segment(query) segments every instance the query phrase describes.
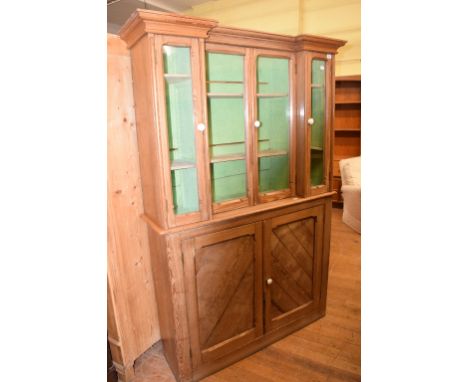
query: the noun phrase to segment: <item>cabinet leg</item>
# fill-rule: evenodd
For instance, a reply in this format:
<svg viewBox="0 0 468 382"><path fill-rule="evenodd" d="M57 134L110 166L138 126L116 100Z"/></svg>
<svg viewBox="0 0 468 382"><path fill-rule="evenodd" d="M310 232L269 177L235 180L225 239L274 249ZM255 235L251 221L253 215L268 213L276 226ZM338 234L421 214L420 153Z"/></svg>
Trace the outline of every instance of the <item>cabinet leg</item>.
<svg viewBox="0 0 468 382"><path fill-rule="evenodd" d="M131 382L134 378L135 376L134 363L124 366L114 362L114 365L116 369L118 376L118 381L121 382Z"/></svg>

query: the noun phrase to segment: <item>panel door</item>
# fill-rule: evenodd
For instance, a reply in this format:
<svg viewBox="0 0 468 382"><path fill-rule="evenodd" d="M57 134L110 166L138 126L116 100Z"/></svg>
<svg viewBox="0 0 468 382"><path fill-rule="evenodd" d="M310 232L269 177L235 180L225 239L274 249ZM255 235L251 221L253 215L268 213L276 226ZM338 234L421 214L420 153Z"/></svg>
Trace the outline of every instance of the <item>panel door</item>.
<svg viewBox="0 0 468 382"><path fill-rule="evenodd" d="M288 197L295 194L295 162L294 111L295 58L293 54L263 50L254 50L254 62L252 66L255 70L253 92L253 110L252 133L253 151L255 160L253 170L256 175L255 189L256 201L262 203Z"/></svg>
<svg viewBox="0 0 468 382"><path fill-rule="evenodd" d="M261 223L255 223L183 240L182 244L189 326L193 366L195 370L202 364L226 355L252 341L263 333L262 298L262 257L261 246L262 228Z"/></svg>
<svg viewBox="0 0 468 382"><path fill-rule="evenodd" d="M266 330L271 330L296 320L319 309L322 258L323 254L324 212L324 206L318 206L312 208L281 216L265 222L264 249L265 326Z"/></svg>

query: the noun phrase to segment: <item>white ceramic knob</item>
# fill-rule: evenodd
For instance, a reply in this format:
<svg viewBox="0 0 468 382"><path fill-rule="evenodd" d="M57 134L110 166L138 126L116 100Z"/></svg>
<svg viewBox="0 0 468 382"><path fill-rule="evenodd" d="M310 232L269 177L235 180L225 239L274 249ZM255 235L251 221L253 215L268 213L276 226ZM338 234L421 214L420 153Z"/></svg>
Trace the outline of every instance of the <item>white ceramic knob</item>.
<svg viewBox="0 0 468 382"><path fill-rule="evenodd" d="M261 122L257 120L257 121L254 122L254 126L257 128L259 128L261 126Z"/></svg>
<svg viewBox="0 0 468 382"><path fill-rule="evenodd" d="M200 122L197 126L197 129L202 132L206 129L206 128L205 124L201 123Z"/></svg>
<svg viewBox="0 0 468 382"><path fill-rule="evenodd" d="M269 286L270 285L273 283L273 280L270 278L268 278L266 282Z"/></svg>
<svg viewBox="0 0 468 382"><path fill-rule="evenodd" d="M328 60L332 59L332 54L329 53L326 55L327 59L330 59Z"/></svg>
<svg viewBox="0 0 468 382"><path fill-rule="evenodd" d="M313 125L314 124L314 120L312 117L307 120L307 121L309 125Z"/></svg>

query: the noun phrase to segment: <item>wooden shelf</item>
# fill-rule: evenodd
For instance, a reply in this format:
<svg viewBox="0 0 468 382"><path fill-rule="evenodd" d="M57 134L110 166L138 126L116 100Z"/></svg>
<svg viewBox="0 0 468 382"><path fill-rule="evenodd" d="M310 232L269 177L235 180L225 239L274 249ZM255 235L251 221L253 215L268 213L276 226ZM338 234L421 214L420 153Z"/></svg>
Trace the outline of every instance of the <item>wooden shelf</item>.
<svg viewBox="0 0 468 382"><path fill-rule="evenodd" d="M227 81L219 80L207 80L206 83L226 84L242 84L245 82L241 81L231 81L225 80Z"/></svg>
<svg viewBox="0 0 468 382"><path fill-rule="evenodd" d="M287 155L288 153L288 151L284 150L267 150L263 151L259 151L257 155L259 158L264 157L280 156Z"/></svg>
<svg viewBox="0 0 468 382"><path fill-rule="evenodd" d="M241 153L237 153L239 154L231 154L214 156L211 158L210 163L216 163L228 161L240 160L244 160L245 158L245 154Z"/></svg>
<svg viewBox="0 0 468 382"><path fill-rule="evenodd" d="M244 141L235 141L233 142L226 142L214 144L211 144L208 146L212 147L219 146L234 145L243 144L246 142Z"/></svg>
<svg viewBox="0 0 468 382"><path fill-rule="evenodd" d="M352 75L348 76L344 76L338 77L335 78L336 82L347 82L345 81L360 82L361 80L361 75Z"/></svg>
<svg viewBox="0 0 468 382"><path fill-rule="evenodd" d="M335 132L359 132L361 131L360 127L359 129L343 129L339 128L341 129L334 129Z"/></svg>
<svg viewBox="0 0 468 382"><path fill-rule="evenodd" d="M265 94L256 93L257 97L264 98L271 98L288 97L289 95L289 93L263 93Z"/></svg>
<svg viewBox="0 0 468 382"><path fill-rule="evenodd" d="M361 101L359 100L335 100L335 105L350 105L354 104L359 105L361 104Z"/></svg>
<svg viewBox="0 0 468 382"><path fill-rule="evenodd" d="M311 146L311 151L323 151L323 148L321 147L315 146Z"/></svg>
<svg viewBox="0 0 468 382"><path fill-rule="evenodd" d="M164 74L164 77L168 82L173 83L182 81L189 80L191 79L191 75L189 74Z"/></svg>
<svg viewBox="0 0 468 382"><path fill-rule="evenodd" d="M195 163L193 162L181 160L174 160L171 164L171 170L177 170L189 168L193 168L195 167Z"/></svg>
<svg viewBox="0 0 468 382"><path fill-rule="evenodd" d="M213 98L241 98L243 97L243 93L207 93L207 96Z"/></svg>
<svg viewBox="0 0 468 382"><path fill-rule="evenodd" d="M322 88L325 86L322 84L311 84L311 87L314 88Z"/></svg>

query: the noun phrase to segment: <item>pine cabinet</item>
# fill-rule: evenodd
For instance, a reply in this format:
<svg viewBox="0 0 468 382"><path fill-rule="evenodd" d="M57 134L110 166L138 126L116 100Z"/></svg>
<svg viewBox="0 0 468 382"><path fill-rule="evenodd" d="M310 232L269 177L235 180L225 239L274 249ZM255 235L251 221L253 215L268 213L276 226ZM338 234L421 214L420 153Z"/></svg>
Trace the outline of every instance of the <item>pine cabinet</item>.
<svg viewBox="0 0 468 382"><path fill-rule="evenodd" d="M330 230L332 156L334 56L345 41L306 35L292 37L218 26L216 21L180 15L137 10L122 28L121 35L131 51L136 120L145 213L143 219L147 222L162 338L166 357L177 379L181 381L197 380L248 355L324 315L325 310Z"/></svg>

